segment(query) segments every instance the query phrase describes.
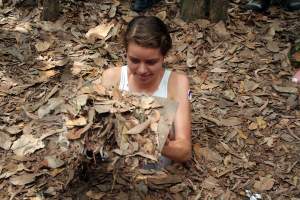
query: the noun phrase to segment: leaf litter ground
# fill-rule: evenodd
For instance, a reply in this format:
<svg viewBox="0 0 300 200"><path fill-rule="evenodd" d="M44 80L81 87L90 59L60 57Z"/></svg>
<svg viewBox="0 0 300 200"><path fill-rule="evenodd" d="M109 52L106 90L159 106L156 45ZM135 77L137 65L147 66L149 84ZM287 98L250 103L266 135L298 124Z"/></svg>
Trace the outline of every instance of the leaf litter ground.
<svg viewBox="0 0 300 200"><path fill-rule="evenodd" d="M121 36L129 20L138 14L129 10L129 3L122 1L87 1L67 2L63 3L63 16L55 23L39 21L41 12L39 8L29 9L9 7L1 8L0 35L0 104L1 108L0 119L0 199L193 199L246 199L253 194L261 194L264 199L300 199L300 181L300 135L299 88L290 81L294 70L288 59L289 49L300 34L299 12L286 12L273 6L267 15L241 11L238 4L232 3L229 12L230 19L228 24L198 20L188 24L179 19L179 8L174 2L162 3L146 13L160 17L169 25L174 45L172 51L166 58L166 64L170 69L187 72L191 80L193 121L193 159L184 165L174 164L161 171L142 170L141 162L155 160L158 155L159 140L148 133L157 133L159 120L164 117L154 99L145 97L141 99L129 95L124 97L116 91L104 91L100 79L104 69L125 64L125 55Z"/></svg>

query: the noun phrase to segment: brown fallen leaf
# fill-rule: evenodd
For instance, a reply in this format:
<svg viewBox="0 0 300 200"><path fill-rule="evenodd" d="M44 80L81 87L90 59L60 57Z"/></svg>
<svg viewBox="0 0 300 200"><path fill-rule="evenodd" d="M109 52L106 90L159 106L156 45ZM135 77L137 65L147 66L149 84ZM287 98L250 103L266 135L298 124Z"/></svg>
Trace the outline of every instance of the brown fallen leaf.
<svg viewBox="0 0 300 200"><path fill-rule="evenodd" d="M236 126L241 124L242 122L241 118L235 117L231 117L229 118L220 120L220 123L224 126Z"/></svg>
<svg viewBox="0 0 300 200"><path fill-rule="evenodd" d="M107 24L101 24L95 27L90 29L85 35L87 39L91 42L95 42L98 39L108 39L106 38L111 30L114 26L114 24L113 23L109 23Z"/></svg>
<svg viewBox="0 0 300 200"><path fill-rule="evenodd" d="M298 89L295 87L287 87L279 86L272 84L272 87L278 92L283 93L287 93L298 94Z"/></svg>
<svg viewBox="0 0 300 200"><path fill-rule="evenodd" d="M265 129L267 126L267 122L262 118L264 117L259 116L261 117L257 117L256 120L257 125L259 129Z"/></svg>
<svg viewBox="0 0 300 200"><path fill-rule="evenodd" d="M221 162L222 160L222 159L221 155L217 152L212 150L207 147L201 148L199 148L197 144L197 146L194 145L194 150L196 150L197 151L196 156L198 160L201 160L202 156L206 161L217 162Z"/></svg>
<svg viewBox="0 0 300 200"><path fill-rule="evenodd" d="M148 128L151 123L151 120L149 119L145 121L144 122L139 124L126 132L125 134L132 135L139 134L143 132L144 130Z"/></svg>
<svg viewBox="0 0 300 200"><path fill-rule="evenodd" d="M108 113L112 110L113 106L111 105L95 105L94 107L97 113L99 114Z"/></svg>
<svg viewBox="0 0 300 200"><path fill-rule="evenodd" d="M21 132L22 131L22 127L21 127L18 125L13 125L11 126L4 129L4 130L11 135L15 135Z"/></svg>
<svg viewBox="0 0 300 200"><path fill-rule="evenodd" d="M66 139L72 140L79 139L82 135L83 134L88 130L89 130L93 123L93 122L95 115L95 109L93 108L91 108L88 113L88 124L84 127L78 130L77 129L73 129L68 132L66 136L68 138Z"/></svg>
<svg viewBox="0 0 300 200"><path fill-rule="evenodd" d="M226 39L225 40L230 38L230 34L226 28L224 23L225 22L221 21L217 23L213 28L218 36L222 39Z"/></svg>
<svg viewBox="0 0 300 200"><path fill-rule="evenodd" d="M275 53L279 52L280 48L279 50L278 43L274 41L268 41L267 45L267 49L274 53Z"/></svg>
<svg viewBox="0 0 300 200"><path fill-rule="evenodd" d="M56 157L58 156L46 156L44 160L42 161L42 165L46 167L48 167L52 169L55 169L63 166L64 165L64 161L63 161L58 158Z"/></svg>
<svg viewBox="0 0 300 200"><path fill-rule="evenodd" d="M48 114L52 111L54 110L62 104L64 103L64 99L59 97L60 98L53 98L49 99L47 104L45 105L40 107L37 112L38 112L38 114L39 118L43 118L44 116Z"/></svg>
<svg viewBox="0 0 300 200"><path fill-rule="evenodd" d="M47 51L50 47L52 43L51 43L47 41L38 41L35 45L35 47L38 52L42 52Z"/></svg>
<svg viewBox="0 0 300 200"><path fill-rule="evenodd" d="M33 135L29 134L30 135L22 135L19 139L15 141L11 147L11 151L12 149L16 155L20 156L24 156L32 153L39 149L44 148L45 146L41 139L37 138L36 139Z"/></svg>
<svg viewBox="0 0 300 200"><path fill-rule="evenodd" d="M86 192L86 196L92 199L98 200L101 199L104 195L105 197L105 193L92 191L93 190L88 190L90 191Z"/></svg>
<svg viewBox="0 0 300 200"><path fill-rule="evenodd" d="M12 144L12 140L9 135L6 134L0 131L0 148L3 148L5 150L9 150Z"/></svg>
<svg viewBox="0 0 300 200"><path fill-rule="evenodd" d="M203 181L201 185L202 187L202 188L210 190L215 188L218 187L219 187L218 180L215 178L211 176L208 177Z"/></svg>
<svg viewBox="0 0 300 200"><path fill-rule="evenodd" d="M248 127L249 130L255 130L259 127L258 126L256 122L254 122L250 123L250 125Z"/></svg>
<svg viewBox="0 0 300 200"><path fill-rule="evenodd" d="M163 21L166 19L167 13L166 11L162 11L158 13L157 12L156 17L157 17L161 19Z"/></svg>
<svg viewBox="0 0 300 200"><path fill-rule="evenodd" d="M275 182L276 181L272 178L266 177L260 177L260 180L259 181L255 181L254 185L253 186L255 190L263 192L263 191L267 191L272 189Z"/></svg>
<svg viewBox="0 0 300 200"><path fill-rule="evenodd" d="M87 124L87 121L85 117L81 116L77 118L72 120L68 119L67 119L65 123L68 128L71 128L75 126L83 126Z"/></svg>
<svg viewBox="0 0 300 200"><path fill-rule="evenodd" d="M31 183L35 181L36 175L34 174L27 174L27 173L22 175L16 176L14 176L9 179L10 183L12 183L14 185L18 185L20 186L25 185Z"/></svg>

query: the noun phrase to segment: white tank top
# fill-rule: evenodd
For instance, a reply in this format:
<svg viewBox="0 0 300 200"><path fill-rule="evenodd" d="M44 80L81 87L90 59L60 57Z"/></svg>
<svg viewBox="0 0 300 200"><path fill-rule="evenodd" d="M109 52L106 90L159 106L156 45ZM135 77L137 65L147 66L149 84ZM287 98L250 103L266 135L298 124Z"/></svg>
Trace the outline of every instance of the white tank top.
<svg viewBox="0 0 300 200"><path fill-rule="evenodd" d="M172 72L171 70L165 69L165 71L162 79L158 88L153 94L153 96L164 98L167 98L168 96L168 83L170 76ZM119 90L124 91L129 91L128 80L128 67L126 66L122 66L121 69L121 74L120 79Z"/></svg>

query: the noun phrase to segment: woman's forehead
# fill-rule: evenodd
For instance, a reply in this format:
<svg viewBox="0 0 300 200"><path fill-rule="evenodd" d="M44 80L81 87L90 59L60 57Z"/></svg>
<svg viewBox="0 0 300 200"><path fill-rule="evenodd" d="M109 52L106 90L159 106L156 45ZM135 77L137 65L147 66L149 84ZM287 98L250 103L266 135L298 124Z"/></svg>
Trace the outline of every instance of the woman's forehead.
<svg viewBox="0 0 300 200"><path fill-rule="evenodd" d="M161 48L154 48L144 47L135 43L129 43L127 50L127 54L130 56L135 57L147 57L147 58L151 57L155 58L163 56L162 55L160 49Z"/></svg>

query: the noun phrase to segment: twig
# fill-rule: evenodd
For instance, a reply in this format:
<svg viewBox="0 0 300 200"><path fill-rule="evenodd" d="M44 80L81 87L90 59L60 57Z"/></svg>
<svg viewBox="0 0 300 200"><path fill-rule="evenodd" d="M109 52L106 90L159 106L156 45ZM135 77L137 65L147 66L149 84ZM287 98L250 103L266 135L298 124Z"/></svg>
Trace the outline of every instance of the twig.
<svg viewBox="0 0 300 200"><path fill-rule="evenodd" d="M221 121L215 118L201 114L200 113L200 117L201 117L207 120L216 124L216 125L221 126L222 125Z"/></svg>
<svg viewBox="0 0 300 200"><path fill-rule="evenodd" d="M290 128L287 124L286 126L288 131L290 135L291 135L296 139L300 141L300 138L296 135L295 134Z"/></svg>
<svg viewBox="0 0 300 200"><path fill-rule="evenodd" d="M298 162L299 161L295 161L288 169L286 172L286 173L290 173L293 168L295 167Z"/></svg>
<svg viewBox="0 0 300 200"><path fill-rule="evenodd" d="M16 196L17 195L20 193L21 193L21 192L25 186L24 185L22 186L16 191L12 194L9 200L13 200Z"/></svg>
<svg viewBox="0 0 300 200"><path fill-rule="evenodd" d="M194 199L195 200L199 200L201 197L203 189L203 186L200 191L198 193Z"/></svg>

